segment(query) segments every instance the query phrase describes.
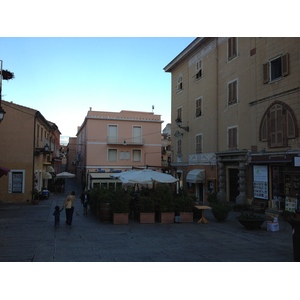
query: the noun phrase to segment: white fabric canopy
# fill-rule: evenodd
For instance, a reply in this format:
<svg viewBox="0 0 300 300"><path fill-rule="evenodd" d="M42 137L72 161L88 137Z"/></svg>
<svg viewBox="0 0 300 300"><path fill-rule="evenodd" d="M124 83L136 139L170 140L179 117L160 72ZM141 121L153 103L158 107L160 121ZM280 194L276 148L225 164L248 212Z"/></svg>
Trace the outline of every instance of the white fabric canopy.
<svg viewBox="0 0 300 300"><path fill-rule="evenodd" d="M76 175L71 173L65 172L60 173L56 174L56 178L74 178L75 176Z"/></svg>
<svg viewBox="0 0 300 300"><path fill-rule="evenodd" d="M173 183L179 181L176 178L168 174L151 170L152 169L146 169L142 170L137 170L139 171L132 170L112 175L113 177L118 178L123 182L121 183L130 183L149 184L153 184L153 182L168 183Z"/></svg>

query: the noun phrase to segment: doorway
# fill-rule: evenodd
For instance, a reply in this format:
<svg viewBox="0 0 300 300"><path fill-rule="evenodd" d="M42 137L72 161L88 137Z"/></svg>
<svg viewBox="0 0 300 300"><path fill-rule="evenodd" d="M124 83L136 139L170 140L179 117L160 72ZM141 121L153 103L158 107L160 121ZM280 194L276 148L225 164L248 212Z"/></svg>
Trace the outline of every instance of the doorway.
<svg viewBox="0 0 300 300"><path fill-rule="evenodd" d="M228 171L228 190L229 192L228 197L230 202L236 203L236 199L239 194L239 192L238 187L239 189L238 180L238 169L229 168Z"/></svg>

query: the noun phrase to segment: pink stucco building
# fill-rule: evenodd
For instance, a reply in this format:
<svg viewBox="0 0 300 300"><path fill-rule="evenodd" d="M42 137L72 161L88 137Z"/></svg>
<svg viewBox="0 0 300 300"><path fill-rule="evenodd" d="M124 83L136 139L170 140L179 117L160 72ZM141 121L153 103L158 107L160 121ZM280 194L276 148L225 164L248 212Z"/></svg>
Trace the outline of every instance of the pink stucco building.
<svg viewBox="0 0 300 300"><path fill-rule="evenodd" d="M81 180L84 186L90 189L96 185L105 184L117 185L117 181L112 179L110 175L117 172L128 170L134 168L144 168L148 166L155 167L158 171L161 167L161 125L162 123L161 116L150 112L127 111L113 112L97 111L89 110L84 120L83 124L79 127L77 135L76 170L77 175Z"/></svg>

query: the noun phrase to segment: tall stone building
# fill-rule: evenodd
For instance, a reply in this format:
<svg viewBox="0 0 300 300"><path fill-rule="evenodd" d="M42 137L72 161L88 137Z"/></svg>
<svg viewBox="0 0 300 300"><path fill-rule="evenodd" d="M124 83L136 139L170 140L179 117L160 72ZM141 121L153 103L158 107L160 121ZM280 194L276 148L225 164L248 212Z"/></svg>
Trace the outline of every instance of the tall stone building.
<svg viewBox="0 0 300 300"><path fill-rule="evenodd" d="M300 71L299 67L300 39L296 38L215 37L211 38L197 38L171 61L163 70L171 73L172 117L172 165L181 181L182 186L195 193L199 200L206 200L207 194L214 191L218 192L219 198L241 204L250 199L276 200L280 202L287 198L296 198L299 192L300 170L299 166L300 152L299 134L300 110Z"/></svg>

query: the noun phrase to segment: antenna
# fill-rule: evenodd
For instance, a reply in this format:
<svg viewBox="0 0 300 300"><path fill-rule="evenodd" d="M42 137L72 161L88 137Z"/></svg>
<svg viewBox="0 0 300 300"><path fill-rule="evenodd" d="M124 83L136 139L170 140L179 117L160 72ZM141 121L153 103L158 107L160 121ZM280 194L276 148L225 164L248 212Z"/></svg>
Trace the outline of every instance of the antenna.
<svg viewBox="0 0 300 300"><path fill-rule="evenodd" d="M154 105L152 105L152 113L154 109Z"/></svg>

